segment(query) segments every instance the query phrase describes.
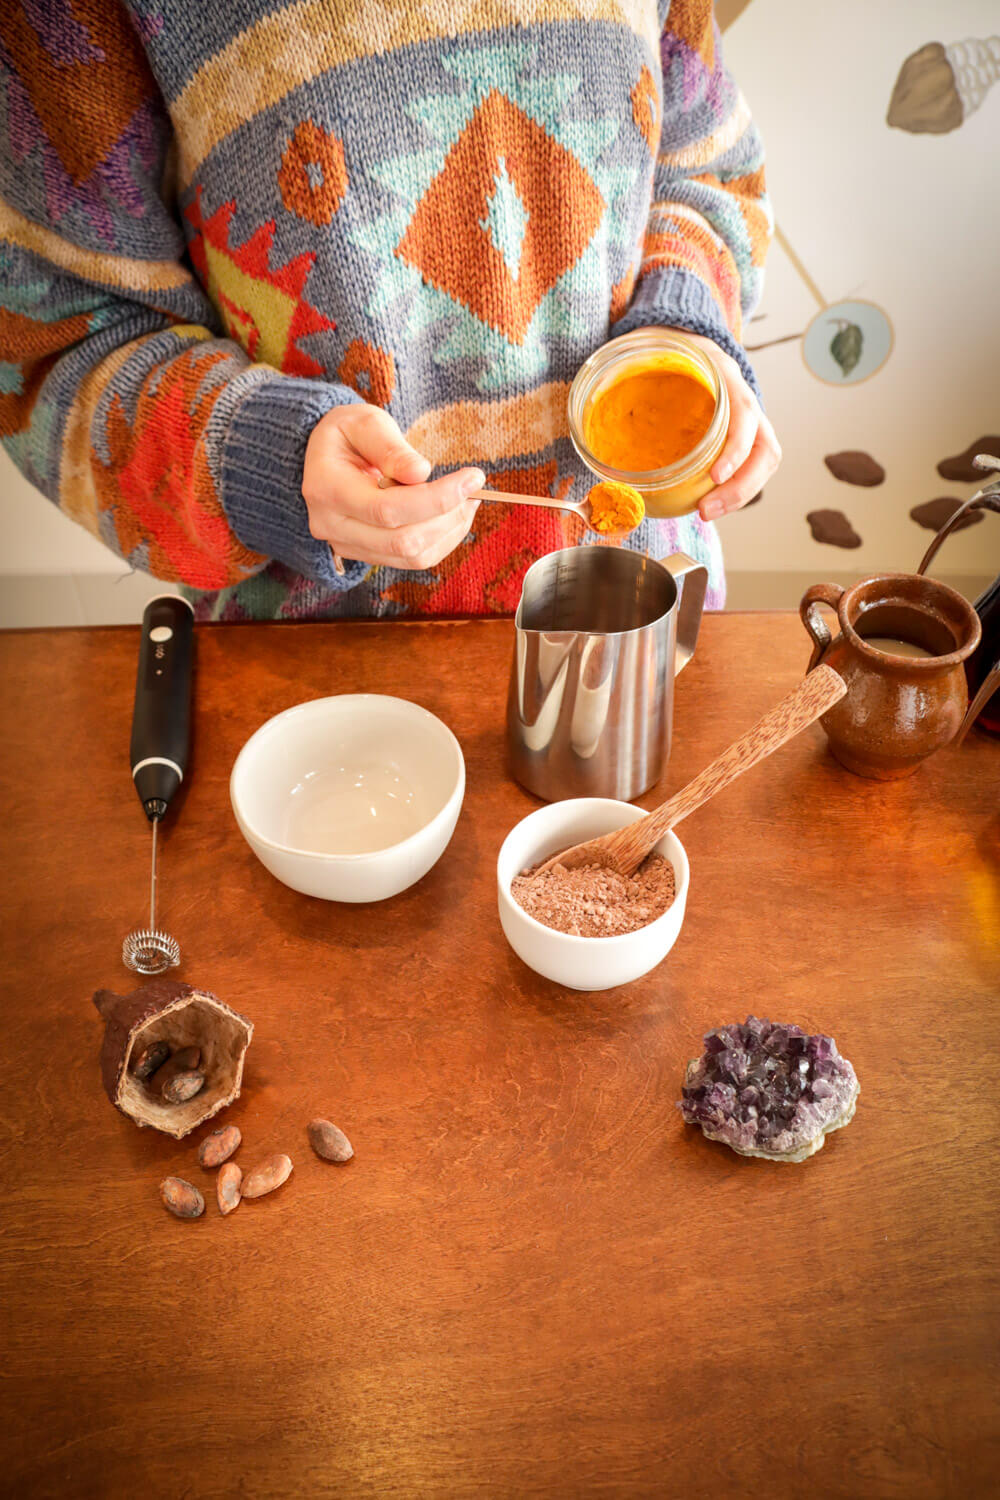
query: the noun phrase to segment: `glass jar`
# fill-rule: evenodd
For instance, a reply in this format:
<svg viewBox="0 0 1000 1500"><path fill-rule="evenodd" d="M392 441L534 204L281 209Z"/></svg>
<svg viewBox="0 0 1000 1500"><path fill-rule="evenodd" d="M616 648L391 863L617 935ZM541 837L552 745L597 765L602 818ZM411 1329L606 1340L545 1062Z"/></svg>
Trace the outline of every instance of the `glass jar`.
<svg viewBox="0 0 1000 1500"><path fill-rule="evenodd" d="M678 333L646 327L610 340L591 355L577 372L569 394L569 426L572 443L582 461L599 478L629 484L642 495L648 515L661 518L682 516L696 509L698 501L715 486L708 472L724 447L729 425L728 391L714 362L696 345ZM601 460L587 444L588 418L597 399L625 375L662 364L664 369L687 374L709 390L714 399L714 410L707 431L691 450L664 468L639 472L615 468Z"/></svg>

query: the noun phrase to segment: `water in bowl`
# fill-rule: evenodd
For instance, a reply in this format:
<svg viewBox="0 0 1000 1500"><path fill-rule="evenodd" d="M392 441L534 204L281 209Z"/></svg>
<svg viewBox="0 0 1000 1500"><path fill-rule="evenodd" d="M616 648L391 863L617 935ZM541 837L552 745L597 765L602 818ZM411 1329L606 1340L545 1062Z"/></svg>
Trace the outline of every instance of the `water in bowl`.
<svg viewBox="0 0 1000 1500"><path fill-rule="evenodd" d="M410 783L393 762L371 761L325 767L307 774L293 787L286 816L283 841L290 847L304 851L328 854L353 855L375 852L401 842L424 827L432 815L424 795Z"/></svg>

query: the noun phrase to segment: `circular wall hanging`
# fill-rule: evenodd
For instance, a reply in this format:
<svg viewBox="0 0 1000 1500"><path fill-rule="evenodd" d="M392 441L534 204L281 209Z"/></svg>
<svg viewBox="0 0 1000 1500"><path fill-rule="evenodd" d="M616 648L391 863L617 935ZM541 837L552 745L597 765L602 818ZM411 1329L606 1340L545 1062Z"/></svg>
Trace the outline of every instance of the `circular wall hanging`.
<svg viewBox="0 0 1000 1500"><path fill-rule="evenodd" d="M826 383L839 386L855 384L872 377L885 363L893 348L894 337L891 323L882 308L870 302L848 299L825 306L811 321L802 338L802 355L809 372Z"/></svg>

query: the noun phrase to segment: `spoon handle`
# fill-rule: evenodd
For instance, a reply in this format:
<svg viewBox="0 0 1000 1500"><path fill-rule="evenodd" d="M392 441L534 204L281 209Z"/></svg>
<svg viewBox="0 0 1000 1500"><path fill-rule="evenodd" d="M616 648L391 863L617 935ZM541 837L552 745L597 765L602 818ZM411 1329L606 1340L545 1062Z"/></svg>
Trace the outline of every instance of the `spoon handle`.
<svg viewBox="0 0 1000 1500"><path fill-rule="evenodd" d="M556 499L549 496L541 496L518 493L500 492L488 489L479 490L470 498L483 501L562 510L578 515L583 515L580 504L572 501Z"/></svg>
<svg viewBox="0 0 1000 1500"><path fill-rule="evenodd" d="M824 665L813 670L784 698L678 793L642 819L621 830L614 838L615 863L636 867L663 835L728 785L800 732L834 705L846 693L846 684L836 671Z"/></svg>
<svg viewBox="0 0 1000 1500"><path fill-rule="evenodd" d="M582 503L550 497L514 492L502 492L485 488L475 492L470 498L479 501L561 510L576 515L587 522L587 516ZM381 489L397 487L396 482L383 476L377 485ZM340 560L335 553L335 564ZM343 572L342 564L336 571Z"/></svg>

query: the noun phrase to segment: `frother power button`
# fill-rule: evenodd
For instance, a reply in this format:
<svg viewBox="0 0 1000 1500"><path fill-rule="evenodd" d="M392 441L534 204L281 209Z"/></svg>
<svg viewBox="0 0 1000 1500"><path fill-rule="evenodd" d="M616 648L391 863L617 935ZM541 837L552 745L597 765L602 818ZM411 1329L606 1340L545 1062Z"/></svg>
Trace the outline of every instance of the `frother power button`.
<svg viewBox="0 0 1000 1500"><path fill-rule="evenodd" d="M152 628L149 633L149 636L152 641L158 643L164 643L170 640L173 634L171 627L164 625L160 625Z"/></svg>

